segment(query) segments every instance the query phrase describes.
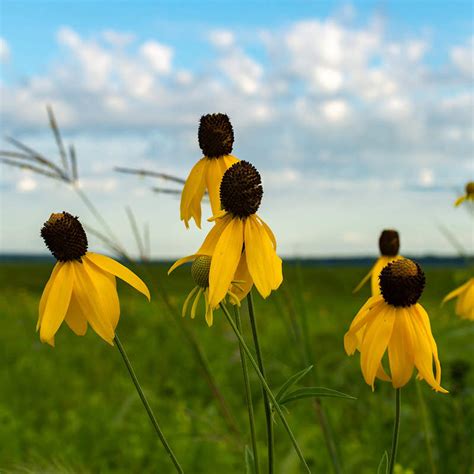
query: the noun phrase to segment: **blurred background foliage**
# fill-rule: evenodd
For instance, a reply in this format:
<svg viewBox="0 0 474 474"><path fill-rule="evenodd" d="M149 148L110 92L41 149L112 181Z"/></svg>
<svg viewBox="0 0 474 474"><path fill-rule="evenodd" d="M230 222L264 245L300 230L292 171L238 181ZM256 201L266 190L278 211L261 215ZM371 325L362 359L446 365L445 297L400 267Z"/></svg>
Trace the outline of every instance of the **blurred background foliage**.
<svg viewBox="0 0 474 474"><path fill-rule="evenodd" d="M55 350L41 343L35 329L38 302L53 263L3 263L0 267L0 312L3 321L0 336L0 463L1 472L99 473L172 472L171 466L142 407L117 350L104 343L90 330L84 338L76 337L64 324L57 336ZM149 264L146 273L141 265L134 268L150 286L156 286L151 305L123 284L119 283L122 311L118 332L161 424L186 472L195 473L223 472L240 474L244 469L244 448L249 442L247 416L237 341L221 312L216 313L214 327L206 327L203 311L194 321L186 319L201 344L220 389L233 415L239 432L233 432L223 418L193 355L166 313L161 293L166 292L174 306L180 307L193 283L186 267L167 278L165 264ZM316 384L354 395L358 400L327 399L323 402L333 428L346 473L374 473L383 454L390 447L394 410L394 391L388 383L378 382L374 394L362 379L358 357L346 357L341 340L357 310L366 299L366 291L352 297L351 290L367 268L292 264L285 265L285 280L281 289L265 301L256 295L256 310L270 385L275 391L293 374L302 369L301 344L295 339L295 320L306 311ZM402 390L402 413L399 452L399 473L471 473L474 419L473 324L455 317L452 303L440 308L441 298L468 277L464 269L427 267L427 288L421 301L430 314L443 368L442 384L451 392L447 395L435 394L427 385L414 379ZM288 418L313 472L332 472L311 399L288 404ZM276 473L300 473L300 464L280 423L276 421ZM261 459L266 455L264 415L259 382L251 371L252 386ZM245 303L243 307L244 333L251 340ZM428 444L434 457L430 463Z"/></svg>

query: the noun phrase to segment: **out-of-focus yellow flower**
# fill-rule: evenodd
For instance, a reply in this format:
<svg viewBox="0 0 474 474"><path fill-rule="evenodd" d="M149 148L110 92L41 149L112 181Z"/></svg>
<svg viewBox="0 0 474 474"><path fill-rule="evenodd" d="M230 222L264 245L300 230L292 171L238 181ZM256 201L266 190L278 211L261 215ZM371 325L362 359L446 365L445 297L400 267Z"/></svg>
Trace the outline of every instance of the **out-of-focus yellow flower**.
<svg viewBox="0 0 474 474"><path fill-rule="evenodd" d="M380 294L379 277L381 271L387 264L398 259L404 258L398 255L400 244L399 233L395 230L388 229L383 230L379 238L379 247L381 255L377 260L366 276L361 281L354 289L353 293L358 292L363 286L370 278L371 284L371 290L372 296Z"/></svg>
<svg viewBox="0 0 474 474"><path fill-rule="evenodd" d="M197 226L201 229L201 201L207 189L213 214L217 213L221 208L219 194L219 188L223 175L228 168L238 161L231 153L234 139L233 128L227 115L218 113L219 114L209 114L201 117L198 134L199 145L205 156L198 161L192 169L185 183L181 196L180 215L187 228L189 228L189 220L194 219Z"/></svg>
<svg viewBox="0 0 474 474"><path fill-rule="evenodd" d="M466 184L465 189L465 194L457 199L454 204L457 208L460 204L467 200L470 201L474 201L474 182L471 181Z"/></svg>
<svg viewBox="0 0 474 474"><path fill-rule="evenodd" d="M112 346L116 327L119 321L120 309L115 277L120 278L150 299L149 290L142 280L125 267L111 258L98 254L87 252L88 243L86 234L78 218L66 212L52 214L41 230L41 234L48 248L54 256L58 260L44 289L39 306L39 316L37 324L41 341L54 346L55 335L64 320L74 333L81 336L85 334L89 323L95 332Z"/></svg>
<svg viewBox="0 0 474 474"><path fill-rule="evenodd" d="M202 255L212 256L209 277L209 304L211 308L217 307L230 289L240 299L249 292L253 283L261 295L265 298L282 283L282 260L276 253L276 240L270 228L256 213L260 205L263 192L260 175L253 165L245 161L240 161L227 170L222 179L220 190L222 210L212 218L216 223L207 236L200 249L194 254L179 260L169 269L169 274L177 267ZM232 285L232 281L244 282L238 288Z"/></svg>
<svg viewBox="0 0 474 474"><path fill-rule="evenodd" d="M449 293L443 300L443 304L448 301L454 298L457 298L455 309L456 314L463 319L467 319L474 320L474 278L470 278L467 282Z"/></svg>
<svg viewBox="0 0 474 474"><path fill-rule="evenodd" d="M353 355L357 349L361 354L361 370L366 383L374 389L375 377L392 382L393 388L400 388L410 381L414 367L418 369L418 378L423 379L436 391L448 393L441 385L441 369L436 342L432 334L429 318L425 310L418 302L424 288L425 276L419 265L411 260L402 258L390 263L380 273L381 294L370 297L357 314L344 338L344 345L347 355ZM390 376L385 371L382 364L382 359L388 348ZM433 360L436 368L433 373Z"/></svg>

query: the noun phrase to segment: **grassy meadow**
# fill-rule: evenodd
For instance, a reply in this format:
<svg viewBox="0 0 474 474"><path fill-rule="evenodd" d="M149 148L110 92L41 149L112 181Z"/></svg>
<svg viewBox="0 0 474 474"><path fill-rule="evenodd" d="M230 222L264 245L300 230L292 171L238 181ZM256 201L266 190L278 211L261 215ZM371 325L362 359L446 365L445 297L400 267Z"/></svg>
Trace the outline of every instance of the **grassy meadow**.
<svg viewBox="0 0 474 474"><path fill-rule="evenodd" d="M0 473L173 473L173 469L147 418L117 349L109 346L90 329L84 338L76 337L64 323L57 335L55 349L41 343L35 329L39 299L53 263L4 263L0 268L1 289L0 300ZM138 265L135 270L152 289L152 304L124 284L118 282L122 311L118 332L165 434L187 473L243 473L245 445L249 445L248 423L238 345L231 329L221 312L216 312L212 329L205 324L202 308L195 320L186 319L182 322L199 342L229 412L226 418L202 373L196 355L180 328L181 306L193 283L186 267L167 278L165 265L153 265L146 269ZM315 384L351 394L358 400L323 399L323 405L331 424L346 474L375 473L384 451L390 449L394 411L394 391L390 384L377 382L374 394L362 378L358 356L345 356L342 337L358 309L368 297L368 286L355 297L350 291L368 269L360 267L326 267L286 265L284 285L266 301L254 294L263 353L270 385L275 392L293 374L305 368L299 322L303 314L308 320L307 335L313 354ZM440 308L441 298L467 278L462 269L427 267L427 286L421 300L430 315L443 369L442 384L451 394L435 394L426 383L414 379L402 390L402 415L398 459L399 473L466 474L473 471L474 382L473 323L456 318L452 303ZM314 473L331 473L331 467L312 400L301 400L287 405L288 420ZM276 418L276 473L289 474L303 472L281 422ZM258 380L250 368L262 469L265 473L266 437L262 397ZM247 342L252 340L244 303L242 317ZM175 309L173 315L163 300L164 294ZM311 376L300 381L300 386L309 385Z"/></svg>

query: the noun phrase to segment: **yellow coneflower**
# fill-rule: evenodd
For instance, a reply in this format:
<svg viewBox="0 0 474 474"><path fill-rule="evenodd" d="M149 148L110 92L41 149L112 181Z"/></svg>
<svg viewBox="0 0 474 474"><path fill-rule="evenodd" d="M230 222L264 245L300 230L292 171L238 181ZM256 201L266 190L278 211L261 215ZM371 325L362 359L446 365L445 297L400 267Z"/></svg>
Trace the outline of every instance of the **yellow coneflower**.
<svg viewBox="0 0 474 474"><path fill-rule="evenodd" d="M247 294L253 283L264 298L280 286L283 279L282 272L282 260L276 253L276 240L270 228L256 213L260 205L263 193L260 175L254 166L245 161L240 161L228 169L223 176L220 188L222 210L211 219L217 221L207 236L200 249L194 254L179 260L169 269L169 274L177 267L202 255L212 256L209 278L209 289L208 300L211 308L216 308L226 295L229 288L240 299ZM232 281L243 281L241 289L231 287Z"/></svg>
<svg viewBox="0 0 474 474"><path fill-rule="evenodd" d="M432 335L429 318L425 310L418 302L424 288L425 276L419 265L411 260L403 258L389 263L380 273L380 283L381 295L371 296L357 314L344 338L344 346L347 354L352 356L357 349L361 354L361 369L366 383L374 388L375 377L391 382L395 388L400 388L410 380L414 367L418 369L418 378L423 379L436 391L448 393L441 385L441 369L436 342ZM389 377L382 366L382 359L388 347L390 375ZM433 374L433 360L436 368Z"/></svg>
<svg viewBox="0 0 474 474"><path fill-rule="evenodd" d="M185 183L181 196L180 215L187 228L189 228L189 221L193 218L197 226L201 229L201 201L207 189L213 215L221 209L219 194L219 188L223 175L228 168L239 160L230 154L233 146L234 137L232 125L227 115L219 113L216 114L209 114L201 117L198 134L199 145L204 155L192 169Z"/></svg>
<svg viewBox="0 0 474 474"><path fill-rule="evenodd" d="M456 314L463 319L467 319L474 320L474 278L470 278L466 283L449 293L443 300L443 304L448 301L454 298L458 298L456 303L455 310Z"/></svg>
<svg viewBox="0 0 474 474"><path fill-rule="evenodd" d="M81 336L85 334L89 323L97 334L112 346L120 313L120 308L115 277L120 278L150 299L150 294L147 287L139 277L122 265L109 257L87 251L88 243L86 234L78 218L66 212L52 214L41 230L41 235L57 262L45 287L39 305L39 318L37 324L41 341L54 346L54 336L64 320L74 333Z"/></svg>
<svg viewBox="0 0 474 474"><path fill-rule="evenodd" d="M460 204L467 200L470 201L474 201L474 182L471 181L466 184L465 189L465 194L457 199L454 204L457 208Z"/></svg>
<svg viewBox="0 0 474 474"><path fill-rule="evenodd" d="M206 255L202 255L195 258L191 267L191 275L196 284L187 296L182 307L182 317L185 317L192 300L193 302L191 306L190 315L193 320L196 315L197 308L202 295L204 298L206 310L205 318L208 326L212 326L213 322L213 309L209 304L209 274L211 265L212 257ZM234 281L232 283L232 287L228 289L227 296L232 304L240 306L240 301L244 296L238 297L231 289L236 288L243 292L247 291L240 285L246 283L243 281Z"/></svg>
<svg viewBox="0 0 474 474"><path fill-rule="evenodd" d="M379 279L380 271L389 263L402 257L398 254L400 245L400 241L398 231L387 229L383 230L379 238L379 247L381 255L377 260L366 276L361 281L354 289L352 293L357 293L370 278L371 281L371 292L373 296L380 294Z"/></svg>

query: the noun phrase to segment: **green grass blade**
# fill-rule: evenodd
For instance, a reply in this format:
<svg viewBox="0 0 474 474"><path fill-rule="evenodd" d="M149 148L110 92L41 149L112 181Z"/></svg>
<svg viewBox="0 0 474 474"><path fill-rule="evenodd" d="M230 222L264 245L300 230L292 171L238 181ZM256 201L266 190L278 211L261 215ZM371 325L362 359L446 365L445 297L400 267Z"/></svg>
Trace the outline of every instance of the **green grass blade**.
<svg viewBox="0 0 474 474"><path fill-rule="evenodd" d="M356 398L342 392L323 387L308 387L306 388L298 389L294 391L289 393L280 400L279 404L284 404L301 399L310 398L341 398L345 399L356 400Z"/></svg>
<svg viewBox="0 0 474 474"><path fill-rule="evenodd" d="M311 371L314 365L310 365L310 366L295 374L288 379L282 386L276 395L276 400L280 403L281 400L291 387L304 377L307 373Z"/></svg>

